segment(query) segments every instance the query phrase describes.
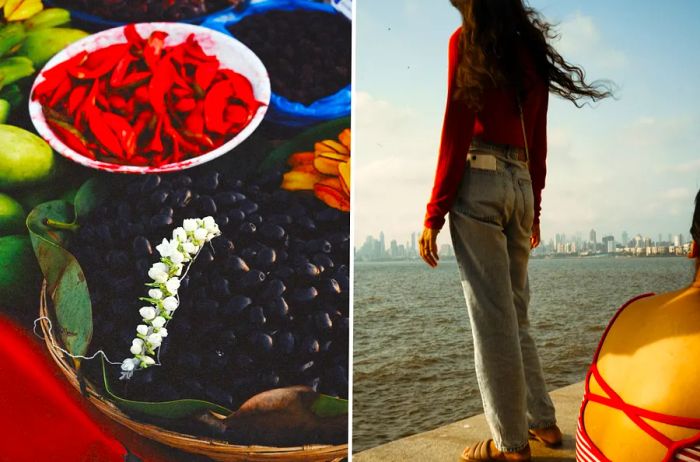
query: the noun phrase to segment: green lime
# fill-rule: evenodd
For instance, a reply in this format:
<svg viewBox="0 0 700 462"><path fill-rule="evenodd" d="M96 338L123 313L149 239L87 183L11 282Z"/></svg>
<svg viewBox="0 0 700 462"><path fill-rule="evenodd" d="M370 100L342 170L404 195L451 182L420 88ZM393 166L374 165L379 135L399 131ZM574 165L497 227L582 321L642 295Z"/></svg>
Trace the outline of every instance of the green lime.
<svg viewBox="0 0 700 462"><path fill-rule="evenodd" d="M16 189L36 184L50 177L54 164L54 155L49 145L40 137L24 129L10 125L0 125L0 190Z"/></svg>
<svg viewBox="0 0 700 462"><path fill-rule="evenodd" d="M21 204L7 194L0 193L0 236L11 234L19 234L26 233L25 221L26 215L25 211Z"/></svg>
<svg viewBox="0 0 700 462"><path fill-rule="evenodd" d="M8 235L0 238L0 305L7 309L15 309L30 306L34 303L38 303L38 299L42 276L28 235Z"/></svg>

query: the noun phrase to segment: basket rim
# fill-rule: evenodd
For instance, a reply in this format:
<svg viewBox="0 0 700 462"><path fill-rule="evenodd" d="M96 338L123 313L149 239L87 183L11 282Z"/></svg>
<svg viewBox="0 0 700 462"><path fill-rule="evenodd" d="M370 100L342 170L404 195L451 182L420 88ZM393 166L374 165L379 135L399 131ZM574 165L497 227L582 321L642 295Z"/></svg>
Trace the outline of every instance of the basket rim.
<svg viewBox="0 0 700 462"><path fill-rule="evenodd" d="M155 425L136 421L129 417L113 402L98 392L90 381L85 380L85 399L111 419L144 437L183 451L212 457L229 455L234 456L303 456L305 460L331 460L329 459L316 459L317 457L342 458L348 456L348 444L333 445L313 444L298 446L282 447L259 445L239 445L208 437L199 437L162 428ZM52 358L73 388L80 391L81 387L74 369L66 358L65 354L58 348L60 344L49 327L50 314L47 293L47 283L44 279L41 290L39 308L39 322L43 335L43 339ZM219 459L223 460L239 460L237 459Z"/></svg>

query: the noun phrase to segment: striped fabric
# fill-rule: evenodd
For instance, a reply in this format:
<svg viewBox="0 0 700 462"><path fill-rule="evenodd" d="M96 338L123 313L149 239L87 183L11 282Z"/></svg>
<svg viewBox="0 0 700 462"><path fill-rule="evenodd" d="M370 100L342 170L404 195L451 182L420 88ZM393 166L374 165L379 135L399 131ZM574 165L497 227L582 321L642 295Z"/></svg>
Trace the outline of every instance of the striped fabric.
<svg viewBox="0 0 700 462"><path fill-rule="evenodd" d="M595 455L596 450L594 449L594 445L590 441L582 426L581 420L579 418L576 435L576 462L607 462L607 459L602 459Z"/></svg>
<svg viewBox="0 0 700 462"><path fill-rule="evenodd" d="M674 461L691 462L700 462L700 445L695 445L695 446L683 448L676 452L675 456Z"/></svg>

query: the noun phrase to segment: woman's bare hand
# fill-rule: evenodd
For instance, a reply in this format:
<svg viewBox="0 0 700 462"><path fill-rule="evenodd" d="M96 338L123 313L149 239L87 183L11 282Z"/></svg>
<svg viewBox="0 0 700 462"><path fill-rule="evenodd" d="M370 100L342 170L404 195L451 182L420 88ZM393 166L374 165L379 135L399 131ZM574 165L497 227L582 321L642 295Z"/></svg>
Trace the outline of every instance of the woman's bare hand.
<svg viewBox="0 0 700 462"><path fill-rule="evenodd" d="M419 240L419 250L421 258L431 267L436 267L439 259L436 241L437 236L440 231L439 229L424 228L421 236Z"/></svg>
<svg viewBox="0 0 700 462"><path fill-rule="evenodd" d="M531 249L533 249L539 246L540 242L540 226L538 222L537 224L533 224L532 230L532 234L530 238Z"/></svg>

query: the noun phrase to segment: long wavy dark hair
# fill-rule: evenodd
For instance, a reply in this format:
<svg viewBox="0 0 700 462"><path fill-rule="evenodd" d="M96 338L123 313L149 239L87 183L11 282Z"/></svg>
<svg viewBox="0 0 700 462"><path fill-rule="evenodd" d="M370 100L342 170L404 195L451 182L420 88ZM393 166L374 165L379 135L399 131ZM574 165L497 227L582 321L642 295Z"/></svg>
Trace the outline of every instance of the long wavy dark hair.
<svg viewBox="0 0 700 462"><path fill-rule="evenodd" d="M481 97L485 89L491 87L513 87L521 96L528 91L521 75L517 49L522 44L531 54L538 74L548 83L550 92L569 100L580 108L587 99L594 102L612 95L612 84L607 81L586 82L584 69L567 62L548 41L558 36L551 25L542 18L538 12L524 4L522 0L450 0L453 6L460 11L463 21L460 43L460 60L457 71L454 98L465 101L470 107L480 109Z"/></svg>

